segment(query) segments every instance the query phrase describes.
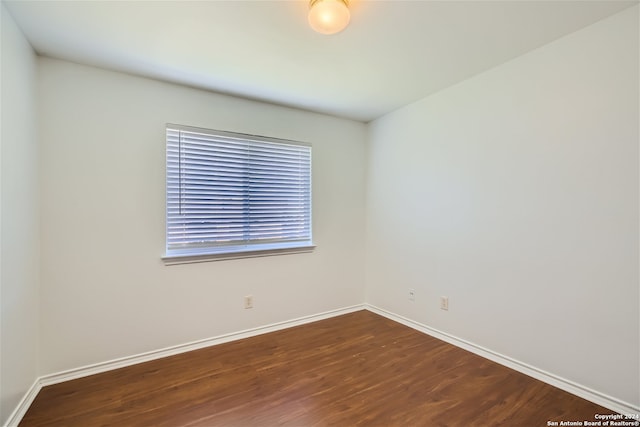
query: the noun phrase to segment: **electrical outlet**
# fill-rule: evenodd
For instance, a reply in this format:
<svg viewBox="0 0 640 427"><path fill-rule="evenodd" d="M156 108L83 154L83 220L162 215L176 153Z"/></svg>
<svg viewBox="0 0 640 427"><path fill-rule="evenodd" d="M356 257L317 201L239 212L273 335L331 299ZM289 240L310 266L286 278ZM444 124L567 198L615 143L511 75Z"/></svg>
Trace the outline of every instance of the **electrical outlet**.
<svg viewBox="0 0 640 427"><path fill-rule="evenodd" d="M440 309L443 310L447 310L448 312L449 306L449 298L445 296L441 296L440 299Z"/></svg>
<svg viewBox="0 0 640 427"><path fill-rule="evenodd" d="M244 297L244 307L245 309L249 309L253 308L253 296L251 295L249 295Z"/></svg>
<svg viewBox="0 0 640 427"><path fill-rule="evenodd" d="M415 290L413 289L409 289L408 293L408 297L410 301L415 301Z"/></svg>

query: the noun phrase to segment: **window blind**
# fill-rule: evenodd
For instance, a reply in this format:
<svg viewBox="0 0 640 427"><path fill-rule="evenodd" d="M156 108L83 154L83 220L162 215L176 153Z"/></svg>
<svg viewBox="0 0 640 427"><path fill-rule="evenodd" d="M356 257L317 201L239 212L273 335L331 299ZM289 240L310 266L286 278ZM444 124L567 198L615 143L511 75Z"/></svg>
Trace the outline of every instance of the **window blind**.
<svg viewBox="0 0 640 427"><path fill-rule="evenodd" d="M312 232L311 217L311 147L307 144L270 138L216 131L167 124L166 135L167 151L166 200L166 233L167 255L192 255L289 248L311 245Z"/></svg>

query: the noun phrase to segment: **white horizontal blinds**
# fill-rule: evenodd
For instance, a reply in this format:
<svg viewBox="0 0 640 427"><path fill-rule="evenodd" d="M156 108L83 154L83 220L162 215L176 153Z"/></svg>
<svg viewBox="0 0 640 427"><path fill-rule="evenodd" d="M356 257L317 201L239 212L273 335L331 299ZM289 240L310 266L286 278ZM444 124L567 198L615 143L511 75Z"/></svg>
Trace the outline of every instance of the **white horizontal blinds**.
<svg viewBox="0 0 640 427"><path fill-rule="evenodd" d="M195 250L199 248L205 253L210 248L222 252L227 248L249 247L267 244L281 244L311 241L311 150L309 146L259 137L167 126L167 251Z"/></svg>

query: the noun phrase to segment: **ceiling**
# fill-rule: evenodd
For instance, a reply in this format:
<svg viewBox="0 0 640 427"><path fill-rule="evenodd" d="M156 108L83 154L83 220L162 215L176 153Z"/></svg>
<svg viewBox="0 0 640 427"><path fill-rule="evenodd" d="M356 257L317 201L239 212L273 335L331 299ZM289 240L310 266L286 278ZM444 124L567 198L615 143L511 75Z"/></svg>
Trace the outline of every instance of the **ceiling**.
<svg viewBox="0 0 640 427"><path fill-rule="evenodd" d="M450 1L350 0L351 23L344 32L330 36L316 34L307 24L308 1L304 0L288 1L55 1L4 1L5 5L34 48L39 54L187 85L212 91L330 114L366 122L500 64L638 3L634 1L481 1Z"/></svg>

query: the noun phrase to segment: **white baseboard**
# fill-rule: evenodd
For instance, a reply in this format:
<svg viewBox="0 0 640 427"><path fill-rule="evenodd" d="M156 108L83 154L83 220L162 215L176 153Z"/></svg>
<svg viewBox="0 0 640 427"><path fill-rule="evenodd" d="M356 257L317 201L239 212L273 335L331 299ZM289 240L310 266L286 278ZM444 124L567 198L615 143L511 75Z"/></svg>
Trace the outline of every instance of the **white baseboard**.
<svg viewBox="0 0 640 427"><path fill-rule="evenodd" d="M199 349L289 328L366 309L364 303L343 308L258 327L183 344L94 364L38 377L6 422L5 427L14 427L18 425L42 387L80 378L116 369L175 355Z"/></svg>
<svg viewBox="0 0 640 427"><path fill-rule="evenodd" d="M457 337L396 314L369 304L365 304L365 308L370 311L429 335L463 349L534 378L614 411L623 414L640 414L640 407L602 393L540 369Z"/></svg>
<svg viewBox="0 0 640 427"><path fill-rule="evenodd" d="M137 364L183 353L229 342L289 328L365 309L364 303L352 306L267 325L205 339L121 358L89 365L40 377L41 386L51 385L100 373Z"/></svg>
<svg viewBox="0 0 640 427"><path fill-rule="evenodd" d="M640 407L633 405L519 361L480 346L470 342L369 304L361 304L339 309L228 334L116 359L39 377L26 393L6 422L5 427L17 427L42 387L105 372L116 369L233 341L293 327L365 309L466 350L585 399L622 414L640 413Z"/></svg>
<svg viewBox="0 0 640 427"><path fill-rule="evenodd" d="M5 426L6 427L17 427L20 422L42 387L42 386L38 377L27 391L7 420Z"/></svg>

